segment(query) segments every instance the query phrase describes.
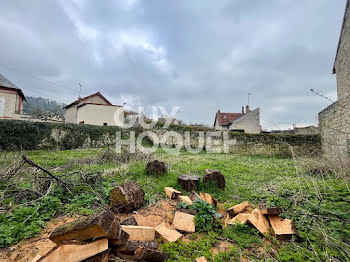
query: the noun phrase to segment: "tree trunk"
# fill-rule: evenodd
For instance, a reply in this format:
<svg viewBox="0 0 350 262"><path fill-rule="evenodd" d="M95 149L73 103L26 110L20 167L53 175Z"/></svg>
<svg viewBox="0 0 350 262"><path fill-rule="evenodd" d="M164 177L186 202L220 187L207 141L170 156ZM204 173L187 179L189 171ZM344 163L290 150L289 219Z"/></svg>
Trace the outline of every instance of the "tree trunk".
<svg viewBox="0 0 350 262"><path fill-rule="evenodd" d="M147 175L155 175L157 176L165 174L167 171L167 167L166 163L161 161L155 160L147 163L146 170Z"/></svg>
<svg viewBox="0 0 350 262"><path fill-rule="evenodd" d="M178 182L184 190L189 191L197 190L200 181L200 177L199 176L187 175L179 175L178 178Z"/></svg>
<svg viewBox="0 0 350 262"><path fill-rule="evenodd" d="M50 236L50 239L58 245L71 240L79 240L81 241L96 238L103 237L107 237L111 239L118 239L120 232L119 218L115 216L112 212L105 211L97 215L93 215L62 225L54 230Z"/></svg>
<svg viewBox="0 0 350 262"><path fill-rule="evenodd" d="M224 175L221 174L218 170L206 169L205 171L205 175L203 179L203 183L205 184L209 181L213 181L216 182L217 186L221 189L225 189L225 184L226 184Z"/></svg>
<svg viewBox="0 0 350 262"><path fill-rule="evenodd" d="M128 213L133 210L140 208L142 206L144 199L144 192L142 189L136 182L131 181L122 185L111 190L110 194L111 200L111 205L113 212L120 212L124 211Z"/></svg>

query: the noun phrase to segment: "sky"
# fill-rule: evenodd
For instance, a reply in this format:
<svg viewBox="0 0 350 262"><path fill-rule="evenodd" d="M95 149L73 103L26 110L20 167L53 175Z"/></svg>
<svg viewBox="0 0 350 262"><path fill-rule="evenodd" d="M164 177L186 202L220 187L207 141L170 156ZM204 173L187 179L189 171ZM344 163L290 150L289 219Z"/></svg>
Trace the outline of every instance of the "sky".
<svg viewBox="0 0 350 262"><path fill-rule="evenodd" d="M175 117L189 123L203 123L212 125L218 108L223 112L241 112L241 107L246 105L250 92L250 109L260 107L262 129L285 129L293 125L302 126L317 123L317 114L332 102L311 92L311 88L332 100L336 101L336 75L331 75L342 22L346 0L223 0L219 1L201 0L129 0L119 1L69 0L53 1L1 0L0 5L1 14L0 19L0 73L21 88L26 96L42 97L65 103L73 102L80 95L85 96L99 91L113 103L135 110L141 105L148 110L153 106L164 106L169 112L174 105L180 107ZM80 94L79 82L82 87Z"/></svg>

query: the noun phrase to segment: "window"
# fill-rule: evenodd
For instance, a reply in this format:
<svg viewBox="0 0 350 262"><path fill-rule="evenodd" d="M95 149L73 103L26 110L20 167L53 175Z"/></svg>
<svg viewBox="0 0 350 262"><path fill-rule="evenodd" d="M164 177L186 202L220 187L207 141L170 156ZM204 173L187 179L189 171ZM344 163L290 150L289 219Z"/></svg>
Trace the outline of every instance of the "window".
<svg viewBox="0 0 350 262"><path fill-rule="evenodd" d="M103 126L107 126L108 124L107 123L103 123Z"/></svg>

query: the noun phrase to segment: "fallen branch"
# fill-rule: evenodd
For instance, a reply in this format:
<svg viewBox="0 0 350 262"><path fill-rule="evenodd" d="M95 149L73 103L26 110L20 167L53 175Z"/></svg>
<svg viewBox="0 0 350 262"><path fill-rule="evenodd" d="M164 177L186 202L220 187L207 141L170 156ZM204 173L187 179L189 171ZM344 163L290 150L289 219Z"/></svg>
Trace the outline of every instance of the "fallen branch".
<svg viewBox="0 0 350 262"><path fill-rule="evenodd" d="M68 191L70 191L67 184L62 180L54 175L50 172L42 167L36 164L25 156L26 155L22 155L23 160L30 165L38 169L39 169L50 176L52 178L56 180L56 182L57 182L65 186Z"/></svg>

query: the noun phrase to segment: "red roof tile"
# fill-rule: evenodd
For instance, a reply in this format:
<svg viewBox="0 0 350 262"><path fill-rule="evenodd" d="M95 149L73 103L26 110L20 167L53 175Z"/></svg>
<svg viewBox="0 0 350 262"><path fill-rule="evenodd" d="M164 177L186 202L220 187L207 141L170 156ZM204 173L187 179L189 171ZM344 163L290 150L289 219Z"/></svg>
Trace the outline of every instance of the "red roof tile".
<svg viewBox="0 0 350 262"><path fill-rule="evenodd" d="M241 117L242 115L242 113L216 113L216 120L214 121L218 121L218 124L222 126L225 125L227 125L233 121Z"/></svg>

